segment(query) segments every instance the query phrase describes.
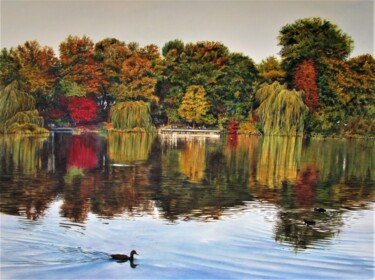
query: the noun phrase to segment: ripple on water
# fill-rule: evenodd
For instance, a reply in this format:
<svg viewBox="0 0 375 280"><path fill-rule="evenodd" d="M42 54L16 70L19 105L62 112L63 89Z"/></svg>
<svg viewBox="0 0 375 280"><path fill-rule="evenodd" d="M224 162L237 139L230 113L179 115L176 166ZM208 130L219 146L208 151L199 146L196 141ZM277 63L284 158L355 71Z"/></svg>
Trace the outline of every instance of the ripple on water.
<svg viewBox="0 0 375 280"><path fill-rule="evenodd" d="M275 279L296 278L337 279L338 275L342 278L367 278L372 272L372 256L367 248L365 253L358 253L371 237L371 230L359 226L373 216L370 211L364 211L361 215L345 216L345 222L350 222L350 231L345 227L335 242L320 241L313 246L297 253L285 245L274 241L275 220L279 210L277 207L256 201L249 201L240 206L241 211L237 211L233 208L225 208L220 222L205 223L195 220L186 221L180 220L178 224L166 226L165 220L152 217L144 217L126 220L119 217L104 220L108 224L103 226L104 219L91 215L85 224L75 223L62 219L58 216L59 203L51 207L42 224L32 222L25 224L19 223L19 218L2 215L2 219L5 223L2 229L2 266L4 275L14 278L35 278L37 272L41 278L57 278L50 275L63 275L68 278L147 278L151 275L155 278L270 278ZM134 270L126 266L109 261L109 253L127 253L133 247L141 254L136 262L140 265ZM84 231L84 236L76 231Z"/></svg>

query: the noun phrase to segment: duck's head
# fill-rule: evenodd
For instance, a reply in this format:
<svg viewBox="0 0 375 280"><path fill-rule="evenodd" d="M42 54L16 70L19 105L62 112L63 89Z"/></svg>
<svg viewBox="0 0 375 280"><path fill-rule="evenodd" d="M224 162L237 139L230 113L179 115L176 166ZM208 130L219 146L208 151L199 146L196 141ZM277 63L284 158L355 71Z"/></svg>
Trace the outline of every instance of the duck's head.
<svg viewBox="0 0 375 280"><path fill-rule="evenodd" d="M138 253L134 250L133 249L130 253L131 256L138 255Z"/></svg>

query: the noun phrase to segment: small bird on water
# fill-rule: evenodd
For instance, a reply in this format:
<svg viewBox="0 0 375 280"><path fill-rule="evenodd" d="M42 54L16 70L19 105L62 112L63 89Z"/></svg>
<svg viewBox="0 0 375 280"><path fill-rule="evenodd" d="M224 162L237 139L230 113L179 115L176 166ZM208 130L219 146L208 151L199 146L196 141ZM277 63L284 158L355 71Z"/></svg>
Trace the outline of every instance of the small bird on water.
<svg viewBox="0 0 375 280"><path fill-rule="evenodd" d="M112 259L126 261L128 260L133 261L134 259L134 255L138 255L138 253L134 250L133 249L130 253L130 256L123 254L111 254Z"/></svg>
<svg viewBox="0 0 375 280"><path fill-rule="evenodd" d="M304 221L305 225L309 226L317 224L316 223L316 222L312 220L308 220L304 219Z"/></svg>
<svg viewBox="0 0 375 280"><path fill-rule="evenodd" d="M314 208L314 211L317 212L322 213L326 212L326 209L322 208Z"/></svg>

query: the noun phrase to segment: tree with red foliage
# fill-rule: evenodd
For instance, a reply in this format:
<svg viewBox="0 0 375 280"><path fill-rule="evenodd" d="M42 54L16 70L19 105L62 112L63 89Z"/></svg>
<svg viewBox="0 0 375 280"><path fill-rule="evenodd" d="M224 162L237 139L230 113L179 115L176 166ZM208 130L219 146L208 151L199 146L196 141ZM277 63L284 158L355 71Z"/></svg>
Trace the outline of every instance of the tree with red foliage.
<svg viewBox="0 0 375 280"><path fill-rule="evenodd" d="M229 121L227 124L227 129L229 134L237 134L237 132L239 128L239 122L235 121Z"/></svg>
<svg viewBox="0 0 375 280"><path fill-rule="evenodd" d="M317 77L317 73L314 65L314 61L312 59L308 59L303 61L297 68L295 72L294 79L294 83L297 90L301 90L305 92L303 99L304 103L308 106L311 111L316 111L320 106L319 98L318 93L318 87L316 81Z"/></svg>
<svg viewBox="0 0 375 280"><path fill-rule="evenodd" d="M85 97L70 97L72 98L68 98L67 106L70 116L75 123L87 123L92 122L97 120L97 111L98 111L96 102L93 98Z"/></svg>

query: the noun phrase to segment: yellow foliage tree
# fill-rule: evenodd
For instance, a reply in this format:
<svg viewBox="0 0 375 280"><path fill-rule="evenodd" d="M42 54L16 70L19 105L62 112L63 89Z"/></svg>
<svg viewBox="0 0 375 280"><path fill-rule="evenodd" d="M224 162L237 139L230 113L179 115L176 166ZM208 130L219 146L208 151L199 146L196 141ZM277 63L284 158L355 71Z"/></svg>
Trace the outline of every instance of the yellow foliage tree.
<svg viewBox="0 0 375 280"><path fill-rule="evenodd" d="M210 119L209 115L206 115L209 108L209 104L205 97L206 92L203 86L194 85L188 87L186 92L184 96L180 107L178 111L181 117L185 119L189 122L192 122L194 128L196 123L200 124L201 123L209 123L206 121Z"/></svg>

